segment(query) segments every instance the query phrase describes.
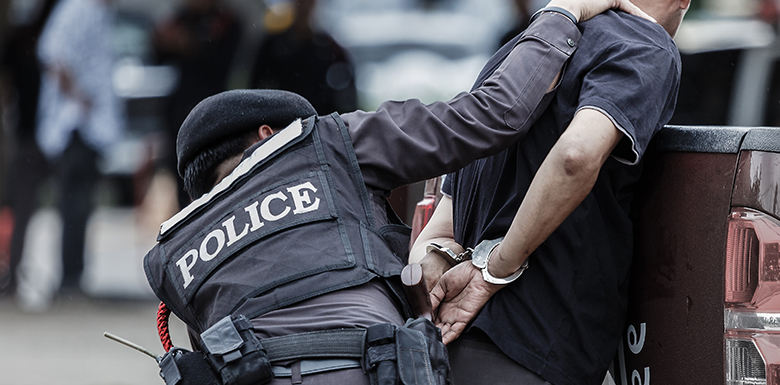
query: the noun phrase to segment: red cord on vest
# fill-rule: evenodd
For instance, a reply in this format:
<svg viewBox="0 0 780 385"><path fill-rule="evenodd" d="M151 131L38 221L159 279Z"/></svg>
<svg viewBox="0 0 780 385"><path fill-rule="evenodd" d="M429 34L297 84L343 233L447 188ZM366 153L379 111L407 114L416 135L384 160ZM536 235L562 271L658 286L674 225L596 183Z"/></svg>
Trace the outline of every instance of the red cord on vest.
<svg viewBox="0 0 780 385"><path fill-rule="evenodd" d="M160 302L157 314L157 325L159 337L163 347L166 352L170 351L174 347L170 337L168 322L171 310L162 302Z"/></svg>

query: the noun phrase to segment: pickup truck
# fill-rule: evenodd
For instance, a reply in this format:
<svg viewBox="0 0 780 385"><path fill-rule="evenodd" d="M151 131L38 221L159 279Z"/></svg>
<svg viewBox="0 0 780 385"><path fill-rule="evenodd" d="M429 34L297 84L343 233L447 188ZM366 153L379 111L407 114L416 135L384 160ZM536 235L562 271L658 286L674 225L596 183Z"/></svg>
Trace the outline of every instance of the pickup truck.
<svg viewBox="0 0 780 385"><path fill-rule="evenodd" d="M635 252L630 281L629 312L622 340L603 385L624 385L675 384L780 385L780 127L666 126L653 140L646 154L643 171L632 208L635 238ZM425 198L417 205L413 222L413 236L419 233L436 201L434 181L427 185Z"/></svg>
<svg viewBox="0 0 780 385"><path fill-rule="evenodd" d="M757 384L780 385L780 128L667 126L654 139L646 155L644 168L633 206L635 249L629 296L629 312L625 332L610 374L618 385L677 384Z"/></svg>

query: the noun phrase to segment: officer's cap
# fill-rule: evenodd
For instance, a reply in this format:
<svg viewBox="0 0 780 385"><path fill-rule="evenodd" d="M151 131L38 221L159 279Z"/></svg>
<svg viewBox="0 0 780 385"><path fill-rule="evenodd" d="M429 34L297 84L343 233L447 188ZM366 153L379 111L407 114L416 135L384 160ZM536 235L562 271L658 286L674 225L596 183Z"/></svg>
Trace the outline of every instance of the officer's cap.
<svg viewBox="0 0 780 385"><path fill-rule="evenodd" d="M178 131L176 147L179 174L183 176L187 165L203 150L233 135L256 129L265 124L275 128L284 128L298 118L306 118L316 114L314 107L302 96L288 91L264 89L260 90L231 90L214 95L203 100L193 108Z"/></svg>

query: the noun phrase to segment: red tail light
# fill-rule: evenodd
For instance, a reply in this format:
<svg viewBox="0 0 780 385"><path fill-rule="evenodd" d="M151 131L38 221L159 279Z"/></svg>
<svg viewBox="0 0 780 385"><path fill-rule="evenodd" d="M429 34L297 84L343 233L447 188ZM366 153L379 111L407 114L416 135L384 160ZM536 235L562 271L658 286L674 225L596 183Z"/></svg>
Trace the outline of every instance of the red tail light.
<svg viewBox="0 0 780 385"><path fill-rule="evenodd" d="M435 209L436 200L435 195L425 195L422 200L417 203L414 214L412 226L411 241L412 245L419 235L422 229L430 219Z"/></svg>
<svg viewBox="0 0 780 385"><path fill-rule="evenodd" d="M755 210L744 208L738 208L733 211L729 219L726 258L725 299L726 307L738 307L742 306L764 310L780 310L780 251L780 221L768 215Z"/></svg>
<svg viewBox="0 0 780 385"><path fill-rule="evenodd" d="M2 275L8 267L10 263L10 248L11 240L14 224L14 219L12 211L9 207L0 208L0 275Z"/></svg>
<svg viewBox="0 0 780 385"><path fill-rule="evenodd" d="M725 285L725 308L724 312L726 380L726 385L780 385L780 221L767 214L747 208L734 208L728 222L728 231L726 248Z"/></svg>
<svg viewBox="0 0 780 385"><path fill-rule="evenodd" d="M427 180L425 183L424 198L416 204L413 220L410 245L412 245L432 216L438 202L439 196L439 191L442 177L438 177Z"/></svg>

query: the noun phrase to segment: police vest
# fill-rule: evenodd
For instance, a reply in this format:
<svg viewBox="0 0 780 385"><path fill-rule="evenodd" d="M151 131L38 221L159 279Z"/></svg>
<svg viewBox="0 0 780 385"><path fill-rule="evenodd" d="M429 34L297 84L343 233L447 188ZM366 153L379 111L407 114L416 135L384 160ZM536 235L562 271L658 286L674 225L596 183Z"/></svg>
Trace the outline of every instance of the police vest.
<svg viewBox="0 0 780 385"><path fill-rule="evenodd" d="M408 226L390 225L379 228L375 225L370 201L346 127L337 114L327 117L297 121L260 144L225 178L210 192L195 201L162 225L157 244L144 258L145 273L154 292L182 320L197 331L202 331L229 314L242 314L250 318L326 293L363 284L377 277L389 278L398 276L408 257ZM401 293L396 286L392 286L394 293Z"/></svg>

